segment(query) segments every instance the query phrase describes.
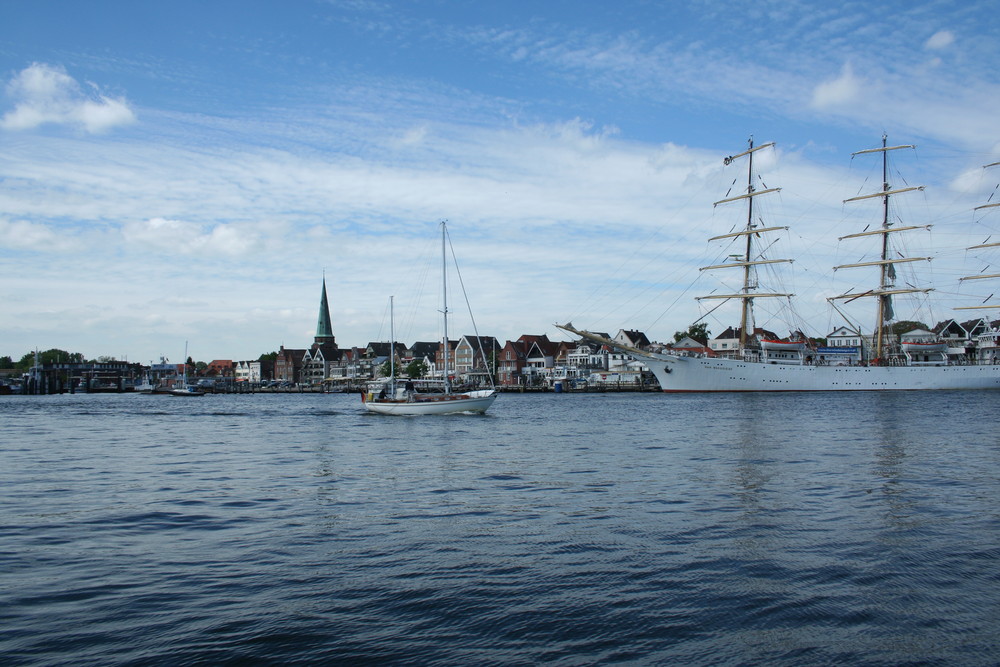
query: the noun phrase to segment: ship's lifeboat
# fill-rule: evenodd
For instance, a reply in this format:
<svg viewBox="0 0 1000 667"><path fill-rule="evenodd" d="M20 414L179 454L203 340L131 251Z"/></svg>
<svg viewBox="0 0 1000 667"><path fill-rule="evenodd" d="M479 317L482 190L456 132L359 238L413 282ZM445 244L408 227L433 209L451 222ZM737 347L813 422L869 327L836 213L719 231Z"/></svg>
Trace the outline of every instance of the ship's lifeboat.
<svg viewBox="0 0 1000 667"><path fill-rule="evenodd" d="M806 349L806 343L803 341L786 341L765 339L761 339L760 343L763 350L788 351L802 351Z"/></svg>

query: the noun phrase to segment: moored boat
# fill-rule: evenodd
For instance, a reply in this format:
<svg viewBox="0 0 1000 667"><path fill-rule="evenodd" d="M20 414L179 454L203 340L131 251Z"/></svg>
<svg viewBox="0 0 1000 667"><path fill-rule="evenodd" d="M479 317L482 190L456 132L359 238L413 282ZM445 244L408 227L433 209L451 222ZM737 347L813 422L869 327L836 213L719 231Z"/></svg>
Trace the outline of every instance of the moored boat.
<svg viewBox="0 0 1000 667"><path fill-rule="evenodd" d="M167 393L172 396L185 397L189 397L204 396L206 392L196 386L187 384L187 362L188 356L187 341L185 347L182 381L180 385L170 388Z"/></svg>
<svg viewBox="0 0 1000 667"><path fill-rule="evenodd" d="M182 387L169 389L169 395L176 396L185 397L204 396L206 392L192 385L186 385Z"/></svg>

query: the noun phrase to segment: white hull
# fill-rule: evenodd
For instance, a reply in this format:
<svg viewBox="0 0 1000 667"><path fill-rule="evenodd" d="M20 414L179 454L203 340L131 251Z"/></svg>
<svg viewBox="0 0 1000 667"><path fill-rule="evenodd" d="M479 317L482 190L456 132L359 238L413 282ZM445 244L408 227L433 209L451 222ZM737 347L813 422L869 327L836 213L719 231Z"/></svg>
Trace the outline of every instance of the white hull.
<svg viewBox="0 0 1000 667"><path fill-rule="evenodd" d="M429 415L463 413L485 413L495 400L496 394L494 390L477 390L460 394L420 395L412 401L370 398L364 402L366 408L370 411L381 414L398 415Z"/></svg>
<svg viewBox="0 0 1000 667"><path fill-rule="evenodd" d="M867 391L977 389L1000 389L1000 365L882 366L825 366L751 363L731 359L678 357L662 355L655 358L643 356L642 360L656 377L664 392L752 392L775 391Z"/></svg>
<svg viewBox="0 0 1000 667"><path fill-rule="evenodd" d="M190 397L197 396L201 396L205 395L205 392L201 390L192 388L188 388L178 389L173 389L169 391L169 394L173 396Z"/></svg>

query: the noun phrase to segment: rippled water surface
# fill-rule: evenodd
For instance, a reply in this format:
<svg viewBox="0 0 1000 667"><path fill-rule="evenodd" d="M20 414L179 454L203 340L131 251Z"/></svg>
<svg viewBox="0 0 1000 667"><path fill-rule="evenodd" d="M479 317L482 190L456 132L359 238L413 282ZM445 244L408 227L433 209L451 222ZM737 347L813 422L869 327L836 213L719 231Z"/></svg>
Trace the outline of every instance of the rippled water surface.
<svg viewBox="0 0 1000 667"><path fill-rule="evenodd" d="M11 664L221 663L474 664L591 663L745 665L997 664L1000 653L1000 392L736 395L501 395L487 416L388 417L364 413L356 395L253 395L188 398L130 395L0 396L0 663Z"/></svg>

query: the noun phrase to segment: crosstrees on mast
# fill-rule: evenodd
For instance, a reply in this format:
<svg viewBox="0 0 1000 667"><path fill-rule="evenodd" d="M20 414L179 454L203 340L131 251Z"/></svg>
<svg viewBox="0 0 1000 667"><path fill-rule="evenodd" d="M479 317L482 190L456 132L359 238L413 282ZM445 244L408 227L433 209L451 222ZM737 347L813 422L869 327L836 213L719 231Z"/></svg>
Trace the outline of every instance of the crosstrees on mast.
<svg viewBox="0 0 1000 667"><path fill-rule="evenodd" d="M903 149L916 149L915 145L887 146L887 135L883 134L881 147L863 150L852 153L852 157L865 154L881 153L883 184L880 192L857 196L843 201L847 203L877 198L883 199L883 214L881 228L874 230L843 236L840 240L865 236L882 235L880 260L842 265L833 268L835 269L878 266L880 273L879 285L877 289L859 293L849 293L830 298L830 301L837 300L851 301L864 297L875 297L878 303L877 308L874 340L876 358L882 358L887 344L885 339L889 321L893 319L892 296L897 294L918 293L926 293L933 290L926 288L897 289L895 285L896 275L895 264L922 261L931 261L930 257L905 257L895 258L889 257L889 237L892 233L930 227L913 226L893 228L889 213L889 201L892 196L905 193L924 190L923 185L896 189L891 188L888 178L888 152Z"/></svg>
<svg viewBox="0 0 1000 667"><path fill-rule="evenodd" d="M748 328L753 326L753 298L766 298L789 297L794 295L782 293L765 293L755 291L757 283L754 271L757 266L784 263L792 263L792 259L758 259L754 247L754 241L762 232L788 229L788 227L759 227L753 223L753 202L755 197L779 192L781 188L768 188L757 191L753 184L753 158L755 153L762 149L775 146L773 141L755 147L752 136L748 141L748 149L740 153L724 158L724 163L727 167L739 158L747 157L747 180L746 191L742 194L714 202L713 206L739 201L747 201L747 215L745 228L739 231L714 237L708 240L717 240L729 238L745 237L744 255L734 255L735 261L699 268L703 271L738 267L743 269L743 285L742 292L738 294L714 295L699 297L697 299L723 299L736 298L741 300L740 338L739 343L741 350L747 348Z"/></svg>

